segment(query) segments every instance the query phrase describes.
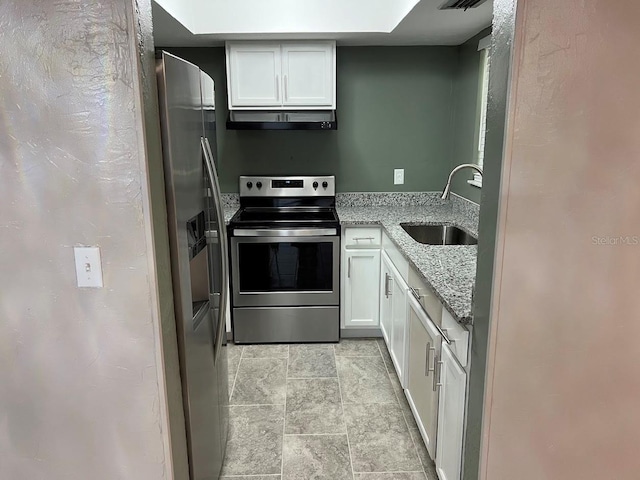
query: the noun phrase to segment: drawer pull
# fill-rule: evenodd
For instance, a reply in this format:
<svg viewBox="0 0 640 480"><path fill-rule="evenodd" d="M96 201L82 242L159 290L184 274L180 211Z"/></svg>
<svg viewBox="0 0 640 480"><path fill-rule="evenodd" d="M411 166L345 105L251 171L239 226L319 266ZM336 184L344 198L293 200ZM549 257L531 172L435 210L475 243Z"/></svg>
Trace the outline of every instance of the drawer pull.
<svg viewBox="0 0 640 480"><path fill-rule="evenodd" d="M425 376L429 377L429 372L435 372L435 362L434 364L434 368L430 368L430 363L429 359L430 355L430 351L434 351L435 353L435 348L431 347L431 343L429 341L426 345L425 364Z"/></svg>
<svg viewBox="0 0 640 480"><path fill-rule="evenodd" d="M421 295L420 293L420 289L415 288L413 287L409 287L412 294L419 302L423 298L427 296L425 295Z"/></svg>
<svg viewBox="0 0 640 480"><path fill-rule="evenodd" d="M442 329L442 330L446 335L450 342L451 343L455 343L457 339L450 337L449 330L451 329L443 328Z"/></svg>
<svg viewBox="0 0 640 480"><path fill-rule="evenodd" d="M353 240L356 241L367 240L372 241L376 238L374 237L353 237Z"/></svg>
<svg viewBox="0 0 640 480"><path fill-rule="evenodd" d="M434 371L434 378L433 391L436 391L438 387L442 387L443 385L441 381L442 370L442 366L444 362L437 359L437 356L435 359L434 370L436 365L439 365L438 371Z"/></svg>

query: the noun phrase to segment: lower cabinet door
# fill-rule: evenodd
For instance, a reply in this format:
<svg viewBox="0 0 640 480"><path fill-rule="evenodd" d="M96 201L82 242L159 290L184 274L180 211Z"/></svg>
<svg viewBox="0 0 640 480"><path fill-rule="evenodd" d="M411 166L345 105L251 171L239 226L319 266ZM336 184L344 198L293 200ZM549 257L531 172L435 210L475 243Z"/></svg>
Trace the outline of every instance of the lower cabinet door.
<svg viewBox="0 0 640 480"><path fill-rule="evenodd" d="M379 327L379 292L380 250L346 250L343 266L343 276L345 296L344 301L345 327Z"/></svg>
<svg viewBox="0 0 640 480"><path fill-rule="evenodd" d="M380 326L385 342L389 349L391 344L392 322L393 279L392 268L390 261L384 251L381 255L382 259L381 264L380 289Z"/></svg>
<svg viewBox="0 0 640 480"><path fill-rule="evenodd" d="M406 376L407 380L407 396L429 453L432 459L435 458L436 439L437 433L438 394L435 377L435 370L437 359L440 353L440 346L442 339L438 331L417 301L412 295L408 295L408 356Z"/></svg>
<svg viewBox="0 0 640 480"><path fill-rule="evenodd" d="M438 418L438 439L435 462L438 475L441 480L460 480L461 476L462 453L464 426L464 410L466 391L466 373L455 358L448 345L443 345L441 362L439 366L440 400Z"/></svg>
<svg viewBox="0 0 640 480"><path fill-rule="evenodd" d="M392 303L391 328L392 330L390 346L390 354L400 381L402 386L406 387L405 361L406 353L405 344L407 329L407 295L408 287L400 275L396 272L393 278L392 287Z"/></svg>

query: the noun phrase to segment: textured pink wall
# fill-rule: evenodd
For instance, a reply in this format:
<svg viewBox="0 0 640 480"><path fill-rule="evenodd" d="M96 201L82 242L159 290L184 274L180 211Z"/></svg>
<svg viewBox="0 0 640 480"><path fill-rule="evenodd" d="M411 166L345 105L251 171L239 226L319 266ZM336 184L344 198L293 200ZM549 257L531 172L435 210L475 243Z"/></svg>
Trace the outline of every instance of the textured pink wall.
<svg viewBox="0 0 640 480"><path fill-rule="evenodd" d="M149 1L25 0L0 3L0 202L0 480L148 480L173 479L160 337L160 321L148 185L140 86L141 73L137 50L139 19L134 17L134 7L150 11ZM72 246L80 244L101 246L104 283L103 289L77 289Z"/></svg>
<svg viewBox="0 0 640 480"><path fill-rule="evenodd" d="M518 7L511 104L503 173L489 367L481 478L489 480L640 479L640 243L640 200L640 2L629 0L523 0ZM605 243L626 235L633 244L601 245L595 237L605 237Z"/></svg>

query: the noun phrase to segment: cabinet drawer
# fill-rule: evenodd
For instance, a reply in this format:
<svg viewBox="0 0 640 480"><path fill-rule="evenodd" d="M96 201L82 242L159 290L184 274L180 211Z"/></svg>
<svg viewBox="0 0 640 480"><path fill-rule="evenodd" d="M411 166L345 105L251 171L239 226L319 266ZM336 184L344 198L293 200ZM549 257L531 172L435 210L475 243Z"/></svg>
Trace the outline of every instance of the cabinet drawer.
<svg viewBox="0 0 640 480"><path fill-rule="evenodd" d="M381 231L380 227L351 227L345 229L344 238L344 246L351 248L368 248L381 246Z"/></svg>
<svg viewBox="0 0 640 480"><path fill-rule="evenodd" d="M450 349L455 356L462 367L466 367L467 361L469 338L469 331L457 322L447 310L443 309L442 318L442 325L441 327L444 332L451 341Z"/></svg>
<svg viewBox="0 0 640 480"><path fill-rule="evenodd" d="M407 260L403 255L395 244L386 233L383 233L382 238L382 248L387 254L394 266L398 271L403 279L407 282L409 269L409 264Z"/></svg>
<svg viewBox="0 0 640 480"><path fill-rule="evenodd" d="M409 277L408 284L411 289L415 290L419 297L418 301L426 310L429 316L434 323L439 326L442 326L442 312L444 310L440 301L433 290L412 267L409 272Z"/></svg>

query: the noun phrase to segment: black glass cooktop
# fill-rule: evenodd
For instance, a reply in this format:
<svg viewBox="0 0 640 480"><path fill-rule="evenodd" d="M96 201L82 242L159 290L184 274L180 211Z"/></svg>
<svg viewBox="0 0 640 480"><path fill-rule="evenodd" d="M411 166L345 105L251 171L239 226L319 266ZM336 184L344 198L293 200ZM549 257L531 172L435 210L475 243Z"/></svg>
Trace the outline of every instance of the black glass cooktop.
<svg viewBox="0 0 640 480"><path fill-rule="evenodd" d="M253 226L260 225L269 226L274 225L301 226L334 223L338 223L338 218L335 209L331 208L293 208L289 209L267 208L250 208L243 208L231 219L231 225L236 226Z"/></svg>

